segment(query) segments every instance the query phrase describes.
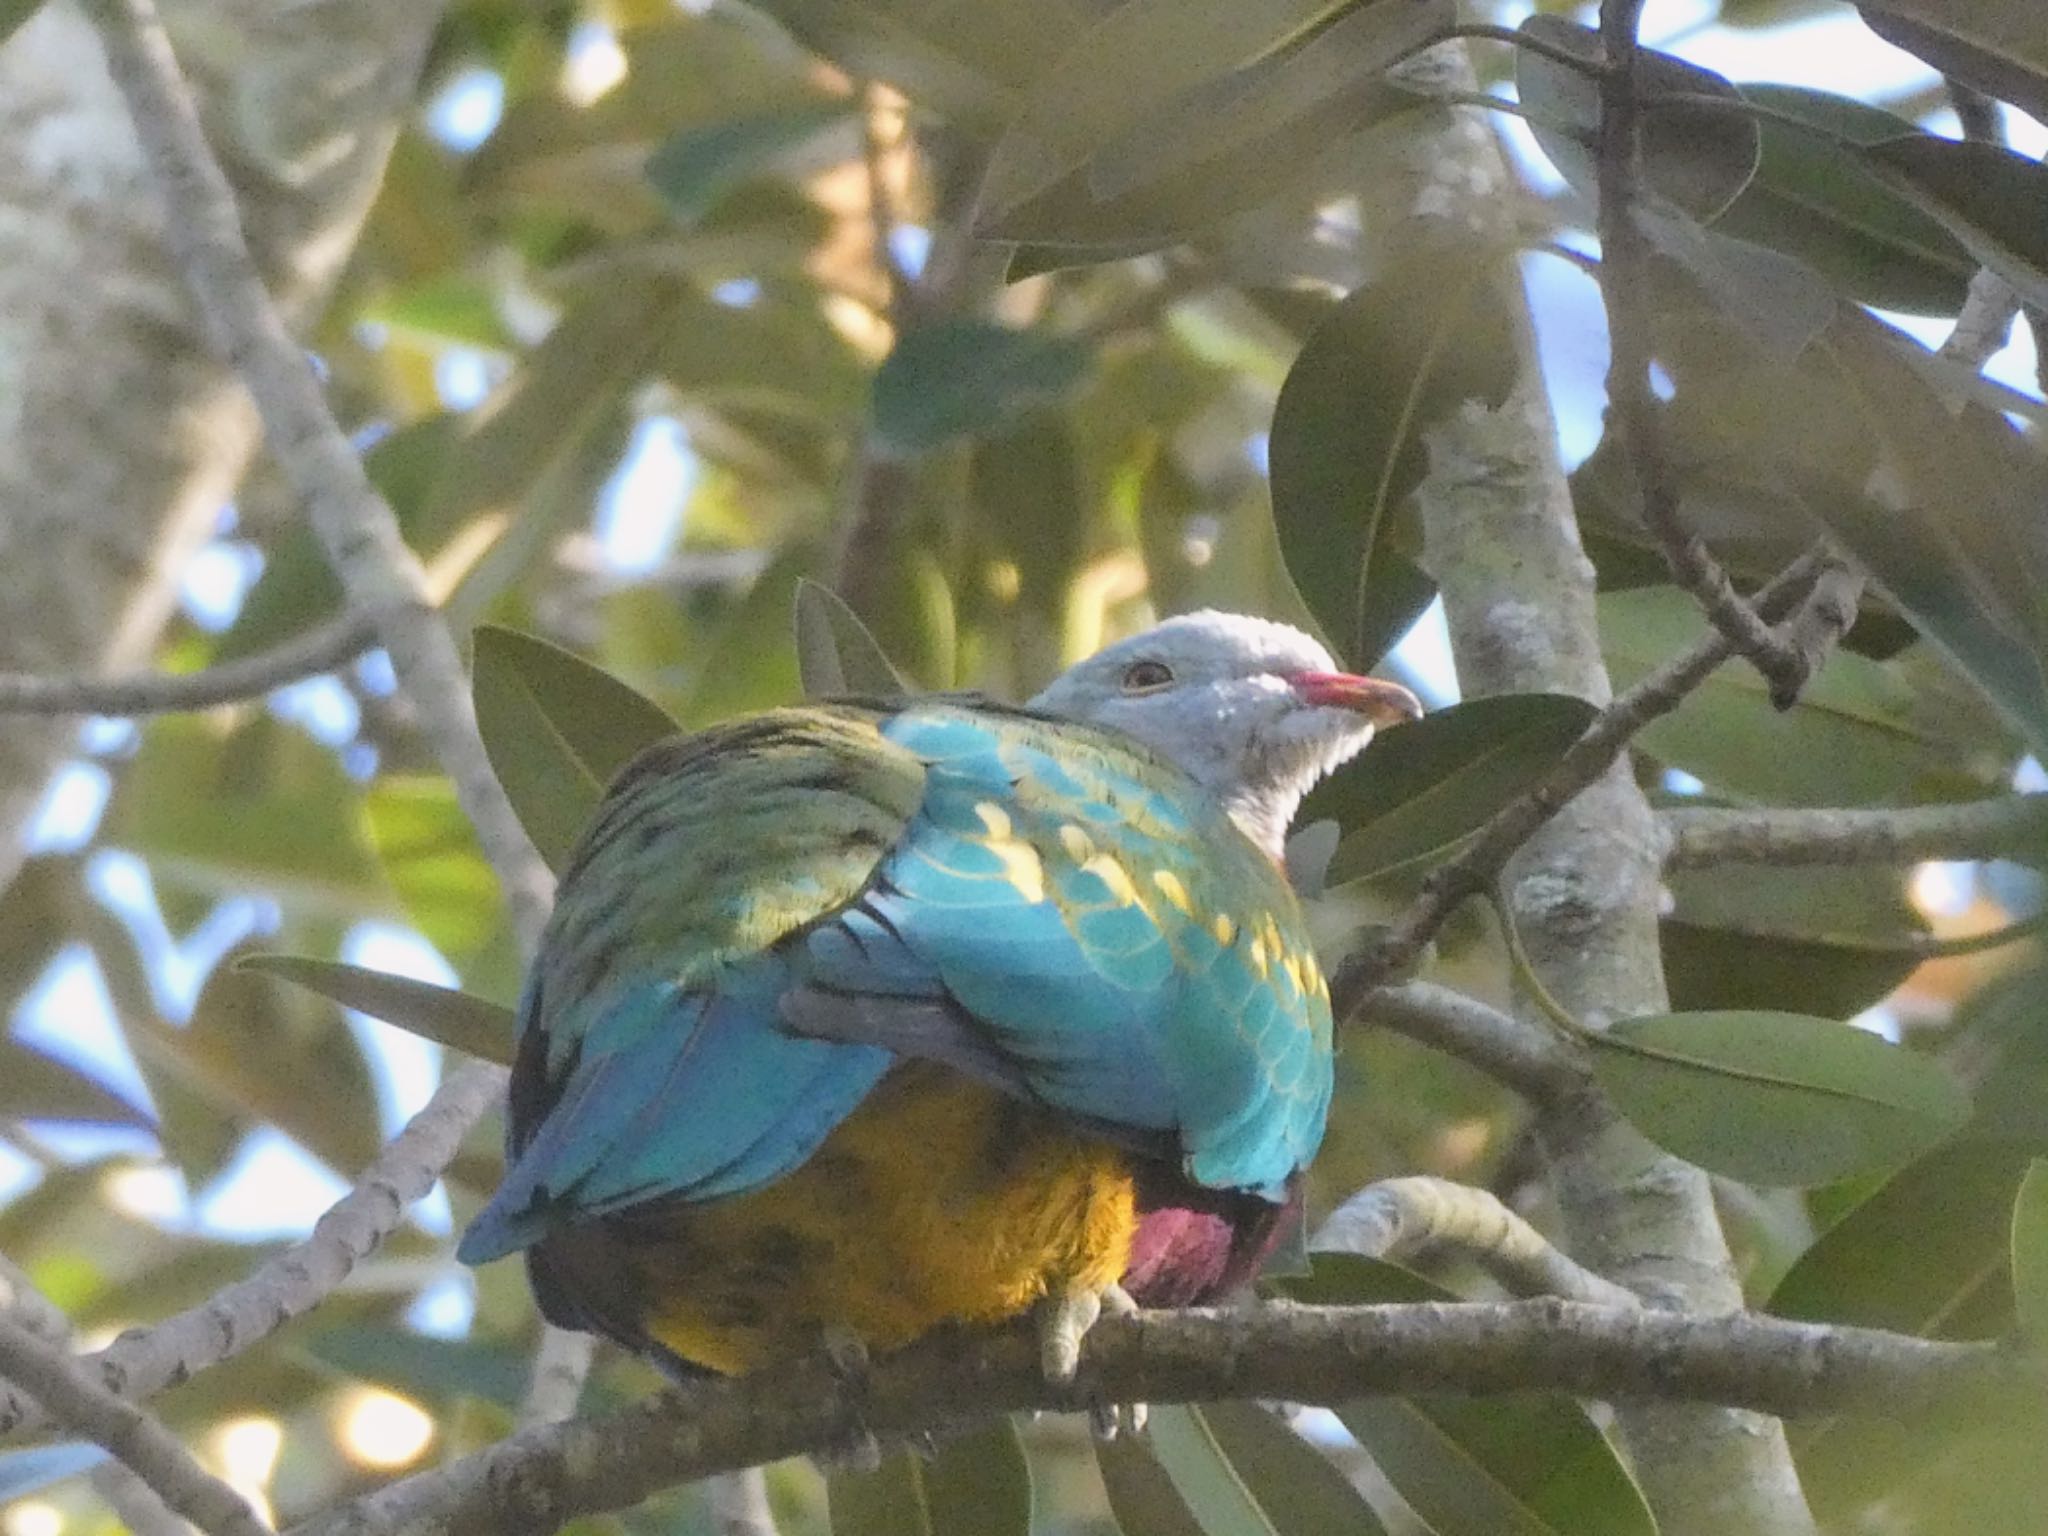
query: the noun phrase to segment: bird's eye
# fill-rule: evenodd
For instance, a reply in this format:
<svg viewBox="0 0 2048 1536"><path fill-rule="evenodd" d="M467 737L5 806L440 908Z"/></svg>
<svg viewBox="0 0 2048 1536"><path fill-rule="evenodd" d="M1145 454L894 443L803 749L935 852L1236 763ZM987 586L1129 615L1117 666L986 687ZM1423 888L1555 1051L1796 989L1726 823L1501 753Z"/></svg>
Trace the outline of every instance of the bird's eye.
<svg viewBox="0 0 2048 1536"><path fill-rule="evenodd" d="M1174 679L1173 671L1165 664L1156 660L1147 659L1136 661L1126 668L1122 678L1122 687L1126 693L1142 693L1155 691L1172 683Z"/></svg>

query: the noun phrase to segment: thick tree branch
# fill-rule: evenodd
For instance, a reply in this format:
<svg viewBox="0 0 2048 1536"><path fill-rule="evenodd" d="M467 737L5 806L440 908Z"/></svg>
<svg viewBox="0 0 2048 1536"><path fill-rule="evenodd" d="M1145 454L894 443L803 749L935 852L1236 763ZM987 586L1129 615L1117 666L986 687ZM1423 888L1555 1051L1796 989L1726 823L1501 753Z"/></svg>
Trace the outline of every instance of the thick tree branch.
<svg viewBox="0 0 2048 1536"><path fill-rule="evenodd" d="M1675 709L1736 651L1733 640L1718 630L1646 677L1610 703L1540 783L1497 812L1459 853L1431 872L1420 894L1384 936L1340 965L1332 983L1333 997L1363 997L1413 965L1459 905L1489 888L1523 844L1569 802L1603 776L1642 728ZM1768 615L1791 611L1827 560L1816 552L1796 561L1756 595L1757 610Z"/></svg>
<svg viewBox="0 0 2048 1536"><path fill-rule="evenodd" d="M0 1311L0 1373L42 1404L54 1421L101 1446L132 1471L172 1510L212 1536L269 1536L270 1528L232 1487L206 1471L158 1419L99 1385L61 1346L40 1339L15 1317Z"/></svg>
<svg viewBox="0 0 2048 1536"><path fill-rule="evenodd" d="M272 454L299 496L355 611L373 625L430 743L503 886L513 922L530 948L546 918L553 882L494 776L479 735L462 658L432 603L425 574L405 542L390 507L370 484L357 451L334 420L309 361L279 319L243 237L233 193L209 147L153 0L87 0L102 33L110 72L129 108L140 142L165 198L169 245L215 340L254 397Z"/></svg>
<svg viewBox="0 0 2048 1536"><path fill-rule="evenodd" d="M1434 1258L1464 1259L1479 1266L1514 1294L1557 1297L1611 1307L1638 1306L1636 1295L1578 1264L1489 1191L1434 1177L1412 1176L1379 1181L1357 1192L1331 1213L1309 1244L1315 1252L1347 1252L1404 1264Z"/></svg>
<svg viewBox="0 0 2048 1536"><path fill-rule="evenodd" d="M1601 245L1601 280L1610 336L1609 417L1625 476L1633 482L1642 520L1660 546L1675 580L1694 596L1718 630L1766 678L1779 709L1793 704L1810 674L1812 660L1803 647L1782 634L1736 591L1726 571L1682 521L1675 477L1663 451L1659 407L1651 388L1654 324L1649 276L1654 251L1635 219L1640 193L1638 130L1641 114L1635 71L1637 25L1644 0L1602 0L1600 31L1608 68L1599 77L1601 111L1598 165L1598 228Z"/></svg>
<svg viewBox="0 0 2048 1536"><path fill-rule="evenodd" d="M143 1400L249 1348L322 1301L404 1218L407 1208L427 1193L468 1130L502 1091L503 1069L472 1063L447 1077L429 1102L381 1152L352 1190L322 1216L308 1237L201 1304L151 1327L126 1333L105 1349L78 1362L106 1392L131 1401ZM50 1422L27 1392L0 1389L0 1437L42 1428Z"/></svg>
<svg viewBox="0 0 2048 1536"><path fill-rule="evenodd" d="M2027 862L2048 862L2048 794L2028 794L1966 803L1878 809L1764 809L1676 808L1662 812L1658 820L1668 840L1667 867L1677 869L1751 863L1776 867L1870 864L1909 864L1924 860L2012 859Z"/></svg>
<svg viewBox="0 0 2048 1536"><path fill-rule="evenodd" d="M1936 1343L1878 1332L1780 1321L1746 1313L1707 1318L1648 1308L1613 1308L1548 1299L1496 1304L1449 1303L1336 1308L1270 1305L1248 1310L1193 1310L1105 1320L1090 1334L1080 1382L1049 1384L1028 1332L931 1340L876 1363L858 1393L830 1361L812 1357L748 1378L709 1381L616 1414L527 1431L448 1466L404 1479L294 1528L291 1536L395 1536L447 1529L549 1531L578 1514L628 1507L666 1486L846 1441L857 1426L879 1434L906 1434L971 1417L1032 1408L1083 1411L1098 1396L1157 1403L1260 1397L1321 1404L1416 1391L1480 1394L1551 1389L1597 1399L1715 1400L1779 1413L1874 1412L1893 1414L1962 1392L2042 1390L2043 1366L1993 1345Z"/></svg>
<svg viewBox="0 0 2048 1536"><path fill-rule="evenodd" d="M1589 1079L1566 1045L1552 1032L1509 1015L1454 989L1421 981L1377 988L1358 985L1342 967L1333 985L1333 1011L1342 1025L1380 1025L1461 1060L1536 1103L1550 1102L1584 1089Z"/></svg>
<svg viewBox="0 0 2048 1536"><path fill-rule="evenodd" d="M139 715L205 709L258 697L274 689L344 666L375 642L369 624L344 617L322 625L271 650L187 674L142 673L125 676L43 676L0 673L0 713Z"/></svg>

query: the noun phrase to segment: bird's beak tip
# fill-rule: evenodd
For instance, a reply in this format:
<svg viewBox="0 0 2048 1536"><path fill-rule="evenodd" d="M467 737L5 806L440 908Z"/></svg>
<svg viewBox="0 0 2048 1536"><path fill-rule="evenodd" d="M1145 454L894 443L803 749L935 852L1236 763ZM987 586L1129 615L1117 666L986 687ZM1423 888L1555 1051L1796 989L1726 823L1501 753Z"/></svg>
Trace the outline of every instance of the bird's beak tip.
<svg viewBox="0 0 2048 1536"><path fill-rule="evenodd" d="M1405 686L1386 680L1338 672L1299 672L1288 678L1300 698L1309 705L1343 709L1362 715L1378 727L1390 727L1420 719L1424 712L1419 699Z"/></svg>

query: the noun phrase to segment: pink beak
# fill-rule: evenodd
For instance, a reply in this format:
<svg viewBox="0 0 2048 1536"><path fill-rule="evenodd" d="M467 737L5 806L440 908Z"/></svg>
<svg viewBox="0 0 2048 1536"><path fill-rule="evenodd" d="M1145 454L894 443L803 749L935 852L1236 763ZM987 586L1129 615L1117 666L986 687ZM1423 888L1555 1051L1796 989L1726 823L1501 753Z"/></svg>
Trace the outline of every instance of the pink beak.
<svg viewBox="0 0 2048 1536"><path fill-rule="evenodd" d="M1377 726L1389 727L1422 718L1423 706L1413 693L1397 683L1363 676L1332 672L1296 672L1287 678L1305 704L1343 709L1363 715Z"/></svg>

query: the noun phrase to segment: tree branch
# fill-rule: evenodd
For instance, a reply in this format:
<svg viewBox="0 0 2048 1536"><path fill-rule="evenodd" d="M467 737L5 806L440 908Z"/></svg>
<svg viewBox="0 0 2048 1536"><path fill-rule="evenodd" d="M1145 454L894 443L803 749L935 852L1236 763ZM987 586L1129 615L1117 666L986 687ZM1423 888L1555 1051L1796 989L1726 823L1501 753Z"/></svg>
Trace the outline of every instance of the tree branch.
<svg viewBox="0 0 2048 1536"><path fill-rule="evenodd" d="M445 1079L429 1102L384 1149L349 1193L322 1215L309 1236L204 1302L153 1326L124 1334L106 1349L79 1362L106 1392L131 1401L141 1401L251 1347L323 1300L403 1220L408 1207L427 1193L471 1126L502 1091L504 1069L478 1063L464 1066ZM49 1419L23 1390L0 1389L0 1438L48 1426Z"/></svg>
<svg viewBox="0 0 2048 1536"><path fill-rule="evenodd" d="M1663 811L1658 818L1668 842L1666 867L1677 869L1752 863L1780 867L1869 864L1908 864L1924 860L2014 859L2026 862L2048 861L2048 794L2029 794L1966 803L1878 809L1765 809L1677 808Z"/></svg>
<svg viewBox="0 0 2048 1536"><path fill-rule="evenodd" d="M594 1335L569 1331L545 1323L536 1352L526 1392L517 1414L517 1427L525 1428L566 1419L574 1414L586 1379L594 1360L597 1341Z"/></svg>
<svg viewBox="0 0 2048 1536"><path fill-rule="evenodd" d="M1392 986L1363 987L1341 966L1332 988L1333 1013L1342 1025L1380 1025L1459 1059L1535 1103L1550 1102L1585 1089L1590 1078L1555 1034L1502 1012L1452 988L1419 981Z"/></svg>
<svg viewBox="0 0 2048 1536"><path fill-rule="evenodd" d="M1674 710L1736 651L1734 643L1724 632L1715 631L1613 700L1539 784L1498 811L1460 852L1430 873L1420 894L1388 932L1368 948L1342 961L1332 981L1333 996L1362 998L1413 965L1459 904L1489 889L1518 849L1573 798L1600 779L1636 734L1654 720ZM1826 563L1825 555L1811 553L1790 566L1756 595L1757 610L1767 615L1790 611Z"/></svg>
<svg viewBox="0 0 2048 1536"><path fill-rule="evenodd" d="M40 1339L15 1317L0 1311L0 1373L39 1401L55 1421L100 1445L139 1476L164 1504L212 1536L269 1536L270 1528L231 1486L207 1472L159 1421L142 1409L119 1398L91 1379L79 1363L59 1346Z"/></svg>
<svg viewBox="0 0 2048 1536"><path fill-rule="evenodd" d="M1158 1403L1265 1397L1319 1405L1408 1392L1486 1394L1551 1389L1591 1398L1717 1401L1779 1413L1878 1412L1890 1415L1959 1393L2042 1390L2043 1365L1989 1344L1938 1343L1868 1330L1788 1322L1746 1313L1701 1318L1654 1308L1607 1308L1551 1298L1498 1304L1441 1303L1335 1308L1268 1305L1252 1309L1175 1311L1104 1320L1090 1333L1079 1383L1048 1383L1029 1331L931 1339L875 1364L857 1390L829 1360L812 1356L752 1377L708 1380L617 1414L530 1430L447 1466L406 1478L295 1527L290 1536L391 1536L449 1529L547 1531L580 1514L626 1507L679 1482L844 1442L856 1430L906 1435L963 1418L1036 1408L1083 1412L1097 1397Z"/></svg>
<svg viewBox="0 0 2048 1536"><path fill-rule="evenodd" d="M231 188L213 156L153 0L86 0L103 38L109 70L128 107L147 161L164 194L168 243L216 344L245 382L258 408L271 452L299 497L355 612L371 624L503 887L514 923L530 952L548 912L553 882L493 774L479 734L463 662L448 628L433 606L423 568L405 544L393 512L369 481L357 452L335 422L308 359L283 326L245 242Z"/></svg>
<svg viewBox="0 0 2048 1536"><path fill-rule="evenodd" d="M317 627L270 650L188 674L141 673L122 676L0 674L0 713L143 715L210 708L262 696L272 690L344 666L375 642L369 624L346 616Z"/></svg>
<svg viewBox="0 0 2048 1536"><path fill-rule="evenodd" d="M1314 1252L1346 1252L1404 1264L1420 1258L1463 1258L1478 1265L1514 1294L1553 1297L1628 1309L1640 1304L1635 1294L1577 1263L1488 1191L1434 1177L1412 1176L1379 1181L1353 1194L1329 1216L1309 1244Z"/></svg>
<svg viewBox="0 0 2048 1536"><path fill-rule="evenodd" d="M1663 449L1658 403L1650 388L1654 329L1649 273L1654 251L1634 218L1639 195L1638 123L1641 115L1635 71L1637 25L1644 0L1602 0L1600 30L1607 67L1599 76L1598 230L1602 254L1600 275L1610 334L1609 416L1625 477L1633 482L1644 524L1659 543L1674 579L1694 596L1717 629L1769 682L1773 702L1782 710L1795 702L1810 673L1810 659L1736 591L1726 571L1683 522L1675 480Z"/></svg>

